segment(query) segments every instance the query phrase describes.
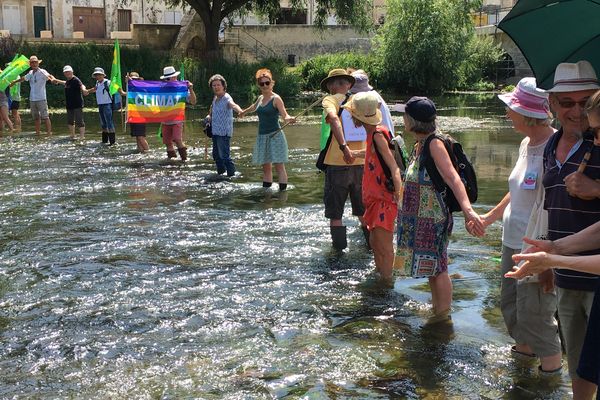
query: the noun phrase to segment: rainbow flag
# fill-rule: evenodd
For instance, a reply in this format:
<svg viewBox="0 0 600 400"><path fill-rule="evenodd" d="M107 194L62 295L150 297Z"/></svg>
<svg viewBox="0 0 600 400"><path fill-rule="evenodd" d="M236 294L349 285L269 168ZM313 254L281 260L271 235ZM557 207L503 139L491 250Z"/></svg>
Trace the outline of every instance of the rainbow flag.
<svg viewBox="0 0 600 400"><path fill-rule="evenodd" d="M127 99L127 123L157 123L171 121L183 121L185 118L185 113L186 101L188 94L187 82L175 81L150 81L132 80L128 82Z"/></svg>

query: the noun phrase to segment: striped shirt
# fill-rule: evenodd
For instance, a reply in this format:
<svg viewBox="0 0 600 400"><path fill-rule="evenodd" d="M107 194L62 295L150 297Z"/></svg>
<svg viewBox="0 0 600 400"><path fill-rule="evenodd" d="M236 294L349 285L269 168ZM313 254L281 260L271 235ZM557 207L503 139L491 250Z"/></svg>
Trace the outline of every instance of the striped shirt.
<svg viewBox="0 0 600 400"><path fill-rule="evenodd" d="M586 152L591 149L591 156L584 173L591 179L600 179L600 147L593 145L593 137L588 131L584 136L583 140L574 147L562 165L556 158L556 148L562 134L562 128L550 138L544 152L544 171L543 184L545 188L545 202L544 207L548 212L548 239L555 240L576 233L599 221L600 221L600 199L584 200L571 196L567 193L564 178L576 171ZM594 291L598 280L598 276L571 270L561 269L555 269L556 286L566 289ZM599 250L578 253L582 255L600 254L600 243L598 243Z"/></svg>

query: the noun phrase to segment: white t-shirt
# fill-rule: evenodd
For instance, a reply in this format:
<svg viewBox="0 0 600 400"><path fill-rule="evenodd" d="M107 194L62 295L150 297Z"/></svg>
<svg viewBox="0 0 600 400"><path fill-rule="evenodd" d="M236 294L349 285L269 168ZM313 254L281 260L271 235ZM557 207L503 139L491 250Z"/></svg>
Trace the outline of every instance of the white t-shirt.
<svg viewBox="0 0 600 400"><path fill-rule="evenodd" d="M514 249L521 249L522 245L522 239L526 231L534 203L539 191L543 190L542 180L543 172L543 153L547 141L535 146L528 146L529 138L525 137L521 143L519 150L519 157L508 179L510 196L510 201L505 210L503 216L503 229L502 242L504 246Z"/></svg>
<svg viewBox="0 0 600 400"><path fill-rule="evenodd" d="M30 101L41 101L46 100L46 82L48 81L49 73L43 69L39 68L35 71L31 70L24 76L25 80L29 82L30 86Z"/></svg>
<svg viewBox="0 0 600 400"><path fill-rule="evenodd" d="M97 80L95 86L96 90L96 93L95 91L97 103L98 105L105 104L111 104L112 102L110 94L107 88L110 86L110 80L106 78L99 82ZM105 83L103 83L106 82L106 86Z"/></svg>

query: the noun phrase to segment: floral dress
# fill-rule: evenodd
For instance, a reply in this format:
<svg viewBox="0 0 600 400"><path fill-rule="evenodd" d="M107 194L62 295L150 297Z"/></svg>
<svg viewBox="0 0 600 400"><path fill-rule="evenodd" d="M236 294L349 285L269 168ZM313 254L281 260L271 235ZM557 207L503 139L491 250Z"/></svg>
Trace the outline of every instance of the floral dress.
<svg viewBox="0 0 600 400"><path fill-rule="evenodd" d="M449 238L452 228L452 218L441 196L435 189L425 167L420 166L423 160L417 154L417 146L416 144L406 171L402 201L398 214L397 229L397 248L394 266L395 272L417 278L435 276L446 271L448 266L447 249Z"/></svg>

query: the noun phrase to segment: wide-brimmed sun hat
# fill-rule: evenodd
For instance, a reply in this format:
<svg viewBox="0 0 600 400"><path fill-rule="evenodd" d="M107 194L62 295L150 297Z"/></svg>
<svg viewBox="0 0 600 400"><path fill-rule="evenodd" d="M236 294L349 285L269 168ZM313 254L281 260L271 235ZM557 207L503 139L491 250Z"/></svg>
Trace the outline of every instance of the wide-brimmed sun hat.
<svg viewBox="0 0 600 400"><path fill-rule="evenodd" d="M595 71L592 65L587 61L583 60L576 63L560 63L555 70L554 81L554 86L550 89L546 92L571 92L589 90L595 90L600 89L600 85Z"/></svg>
<svg viewBox="0 0 600 400"><path fill-rule="evenodd" d="M392 110L405 113L417 121L426 123L435 121L437 113L436 107L433 101L426 97L413 96L404 104L397 104L392 107Z"/></svg>
<svg viewBox="0 0 600 400"><path fill-rule="evenodd" d="M92 72L92 77L95 77L97 75L101 75L106 76L105 72L104 72L103 68L99 67L95 67L93 74Z"/></svg>
<svg viewBox="0 0 600 400"><path fill-rule="evenodd" d="M356 70L351 74L355 79L355 83L349 91L354 94L362 92L365 92L373 90L373 86L369 85L369 80L368 76L364 70Z"/></svg>
<svg viewBox="0 0 600 400"><path fill-rule="evenodd" d="M34 62L38 62L38 64L42 62L43 61L42 59L38 59L38 57L34 55L32 55L29 60L29 63Z"/></svg>
<svg viewBox="0 0 600 400"><path fill-rule="evenodd" d="M330 71L329 70L328 76L321 81L320 86L323 91L326 92L328 91L327 87L327 83L332 80L338 78L344 78L349 81L353 86L355 82L355 78L351 75L346 72L346 70L339 68L338 68Z"/></svg>
<svg viewBox="0 0 600 400"><path fill-rule="evenodd" d="M159 78L162 80L167 79L173 77L177 77L180 73L178 70L177 72L173 66L168 66L163 68L163 75Z"/></svg>
<svg viewBox="0 0 600 400"><path fill-rule="evenodd" d="M348 103L347 103L342 106L351 113L352 117L364 123L371 125L377 125L381 123L382 119L382 114L380 110L379 99L375 93L369 92L362 92L353 96Z"/></svg>
<svg viewBox="0 0 600 400"><path fill-rule="evenodd" d="M65 65L63 68L63 73L68 72L73 72L73 68L69 65Z"/></svg>
<svg viewBox="0 0 600 400"><path fill-rule="evenodd" d="M129 72L128 77L133 80L137 80L141 79L139 73L132 71L133 72Z"/></svg>
<svg viewBox="0 0 600 400"><path fill-rule="evenodd" d="M537 89L536 79L532 77L525 77L519 81L517 85L512 92L498 95L498 98L502 101L512 110L522 115L533 118L544 119L551 117L548 98L549 94L538 88Z"/></svg>

